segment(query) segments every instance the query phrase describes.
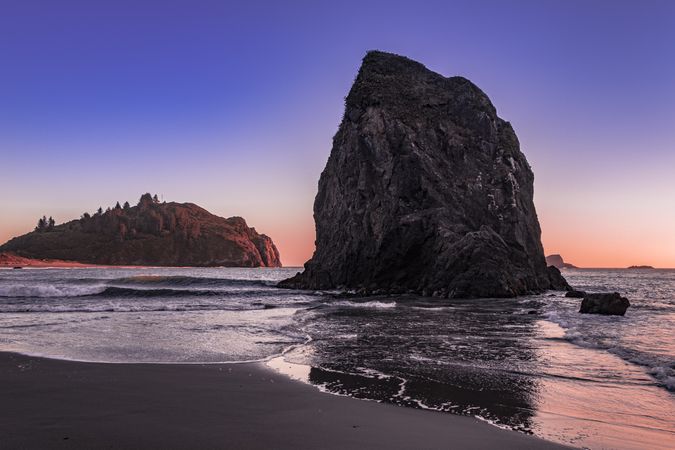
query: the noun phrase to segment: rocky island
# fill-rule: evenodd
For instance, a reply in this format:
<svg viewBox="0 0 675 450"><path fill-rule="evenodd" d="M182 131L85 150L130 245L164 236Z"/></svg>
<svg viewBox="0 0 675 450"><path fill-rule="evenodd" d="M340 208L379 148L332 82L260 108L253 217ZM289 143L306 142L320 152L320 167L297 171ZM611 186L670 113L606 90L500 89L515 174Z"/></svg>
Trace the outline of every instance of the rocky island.
<svg viewBox="0 0 675 450"><path fill-rule="evenodd" d="M258 267L281 267L278 250L270 238L250 227L242 217L221 218L192 203L159 202L156 195L144 194L136 206L118 204L104 211L100 208L93 216L85 212L80 219L56 225L51 218L41 218L35 231L12 239L0 247L0 251L21 258L74 261L81 263L111 265L199 266Z"/></svg>
<svg viewBox="0 0 675 450"><path fill-rule="evenodd" d="M362 292L413 292L441 297L504 297L569 287L557 268L547 267L540 238L541 233L533 201L533 174L511 125L500 118L486 94L468 80L458 76L447 78L431 71L419 63L395 54L373 51L367 54L347 98L343 119L333 140L333 148L320 180L314 208L317 235L315 252L302 273L282 282L280 286L316 289L339 288L358 289Z"/></svg>
<svg viewBox="0 0 675 450"><path fill-rule="evenodd" d="M564 268L579 268L572 264L565 262L560 254L554 254L552 255L546 256L546 264L549 266L553 266L559 269Z"/></svg>

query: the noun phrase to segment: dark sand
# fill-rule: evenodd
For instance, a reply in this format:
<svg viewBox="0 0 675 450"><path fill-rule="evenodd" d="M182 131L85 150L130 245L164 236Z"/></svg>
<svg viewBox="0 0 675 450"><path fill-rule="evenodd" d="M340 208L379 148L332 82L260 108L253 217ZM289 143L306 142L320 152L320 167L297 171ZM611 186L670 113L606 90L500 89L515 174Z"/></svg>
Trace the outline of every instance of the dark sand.
<svg viewBox="0 0 675 450"><path fill-rule="evenodd" d="M470 418L358 400L321 393L313 387L290 379L259 364L183 365L82 363L29 357L10 353L0 353L0 449L96 448L177 448L344 449L352 448L413 449L543 449L566 448L533 437L497 428Z"/></svg>

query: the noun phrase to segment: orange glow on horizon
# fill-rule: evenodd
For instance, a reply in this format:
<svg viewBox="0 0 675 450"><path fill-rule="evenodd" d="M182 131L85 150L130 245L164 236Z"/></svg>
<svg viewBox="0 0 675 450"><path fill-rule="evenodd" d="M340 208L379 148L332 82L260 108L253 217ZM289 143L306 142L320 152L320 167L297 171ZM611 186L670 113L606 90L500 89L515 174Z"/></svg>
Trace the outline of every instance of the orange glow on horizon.
<svg viewBox="0 0 675 450"><path fill-rule="evenodd" d="M623 268L635 265L648 265L658 268L675 268L675 231L662 223L649 226L638 223L625 222L613 224L611 220L584 221L568 220L558 222L545 217L541 218L543 232L542 241L546 255L560 254L566 262L584 268Z"/></svg>
<svg viewBox="0 0 675 450"><path fill-rule="evenodd" d="M306 261L310 259L314 251L315 233L314 221L308 221L304 223L292 224L281 226L270 229L268 234L272 239L280 253L282 263L284 267L302 267Z"/></svg>
<svg viewBox="0 0 675 450"><path fill-rule="evenodd" d="M659 268L675 268L675 234L666 223L651 224L647 229L645 223L618 222L610 219L580 221L569 215L542 207L539 216L542 229L542 241L546 255L561 254L565 261L580 267L597 268L621 268L633 265L649 265ZM315 227L312 219L298 220L280 220L276 219L256 220L257 230L270 236L279 250L283 265L287 267L300 267L311 258L315 248ZM35 214L31 214L30 218L16 217L3 217L0 226L0 244L16 236L32 231L34 225L32 219Z"/></svg>

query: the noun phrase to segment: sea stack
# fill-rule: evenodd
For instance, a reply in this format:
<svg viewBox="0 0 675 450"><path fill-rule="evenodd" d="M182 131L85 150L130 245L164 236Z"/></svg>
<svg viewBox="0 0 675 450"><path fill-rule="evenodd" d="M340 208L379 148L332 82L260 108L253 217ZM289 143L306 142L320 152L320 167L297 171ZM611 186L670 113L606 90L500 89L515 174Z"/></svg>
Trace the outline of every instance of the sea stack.
<svg viewBox="0 0 675 450"><path fill-rule="evenodd" d="M533 174L511 125L498 117L488 97L470 81L459 76L447 78L406 57L372 50L366 56L347 98L343 119L333 141L332 151L320 179L314 206L316 229L316 251L302 273L282 282L280 286L313 289L349 288L365 292L409 292L442 297L506 297L569 287L558 271L547 268L540 238L541 233L533 201Z"/></svg>

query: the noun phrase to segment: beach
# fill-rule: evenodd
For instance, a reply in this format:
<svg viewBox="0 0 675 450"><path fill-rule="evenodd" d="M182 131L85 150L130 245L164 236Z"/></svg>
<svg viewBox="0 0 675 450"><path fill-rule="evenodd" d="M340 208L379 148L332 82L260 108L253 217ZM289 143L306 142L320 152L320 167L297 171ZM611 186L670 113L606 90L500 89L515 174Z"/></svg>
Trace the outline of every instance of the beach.
<svg viewBox="0 0 675 450"><path fill-rule="evenodd" d="M74 261L67 261L51 259L43 259L27 258L19 256L10 252L0 252L0 268L72 268L95 267L95 265L81 263Z"/></svg>
<svg viewBox="0 0 675 450"><path fill-rule="evenodd" d="M231 447L354 448L495 448L491 439L506 440L521 449L531 436L576 448L633 450L671 448L675 438L672 349L675 271L566 270L566 277L583 290L599 291L608 285L628 294L632 305L625 317L578 314L578 300L553 292L510 299L431 299L409 295L360 297L353 295L277 288L277 282L295 272L296 268L95 268L0 270L0 381L3 410L0 448L42 448L60 445L101 448Z"/></svg>
<svg viewBox="0 0 675 450"><path fill-rule="evenodd" d="M500 429L472 418L396 406L321 393L313 387L279 374L259 363L194 365L178 364L111 364L75 362L31 357L10 353L0 353L0 403L4 405L0 423L3 449L76 448L290 448L335 449L355 448L422 449L451 448L474 449L505 448L522 449L561 449L566 447L523 434Z"/></svg>

